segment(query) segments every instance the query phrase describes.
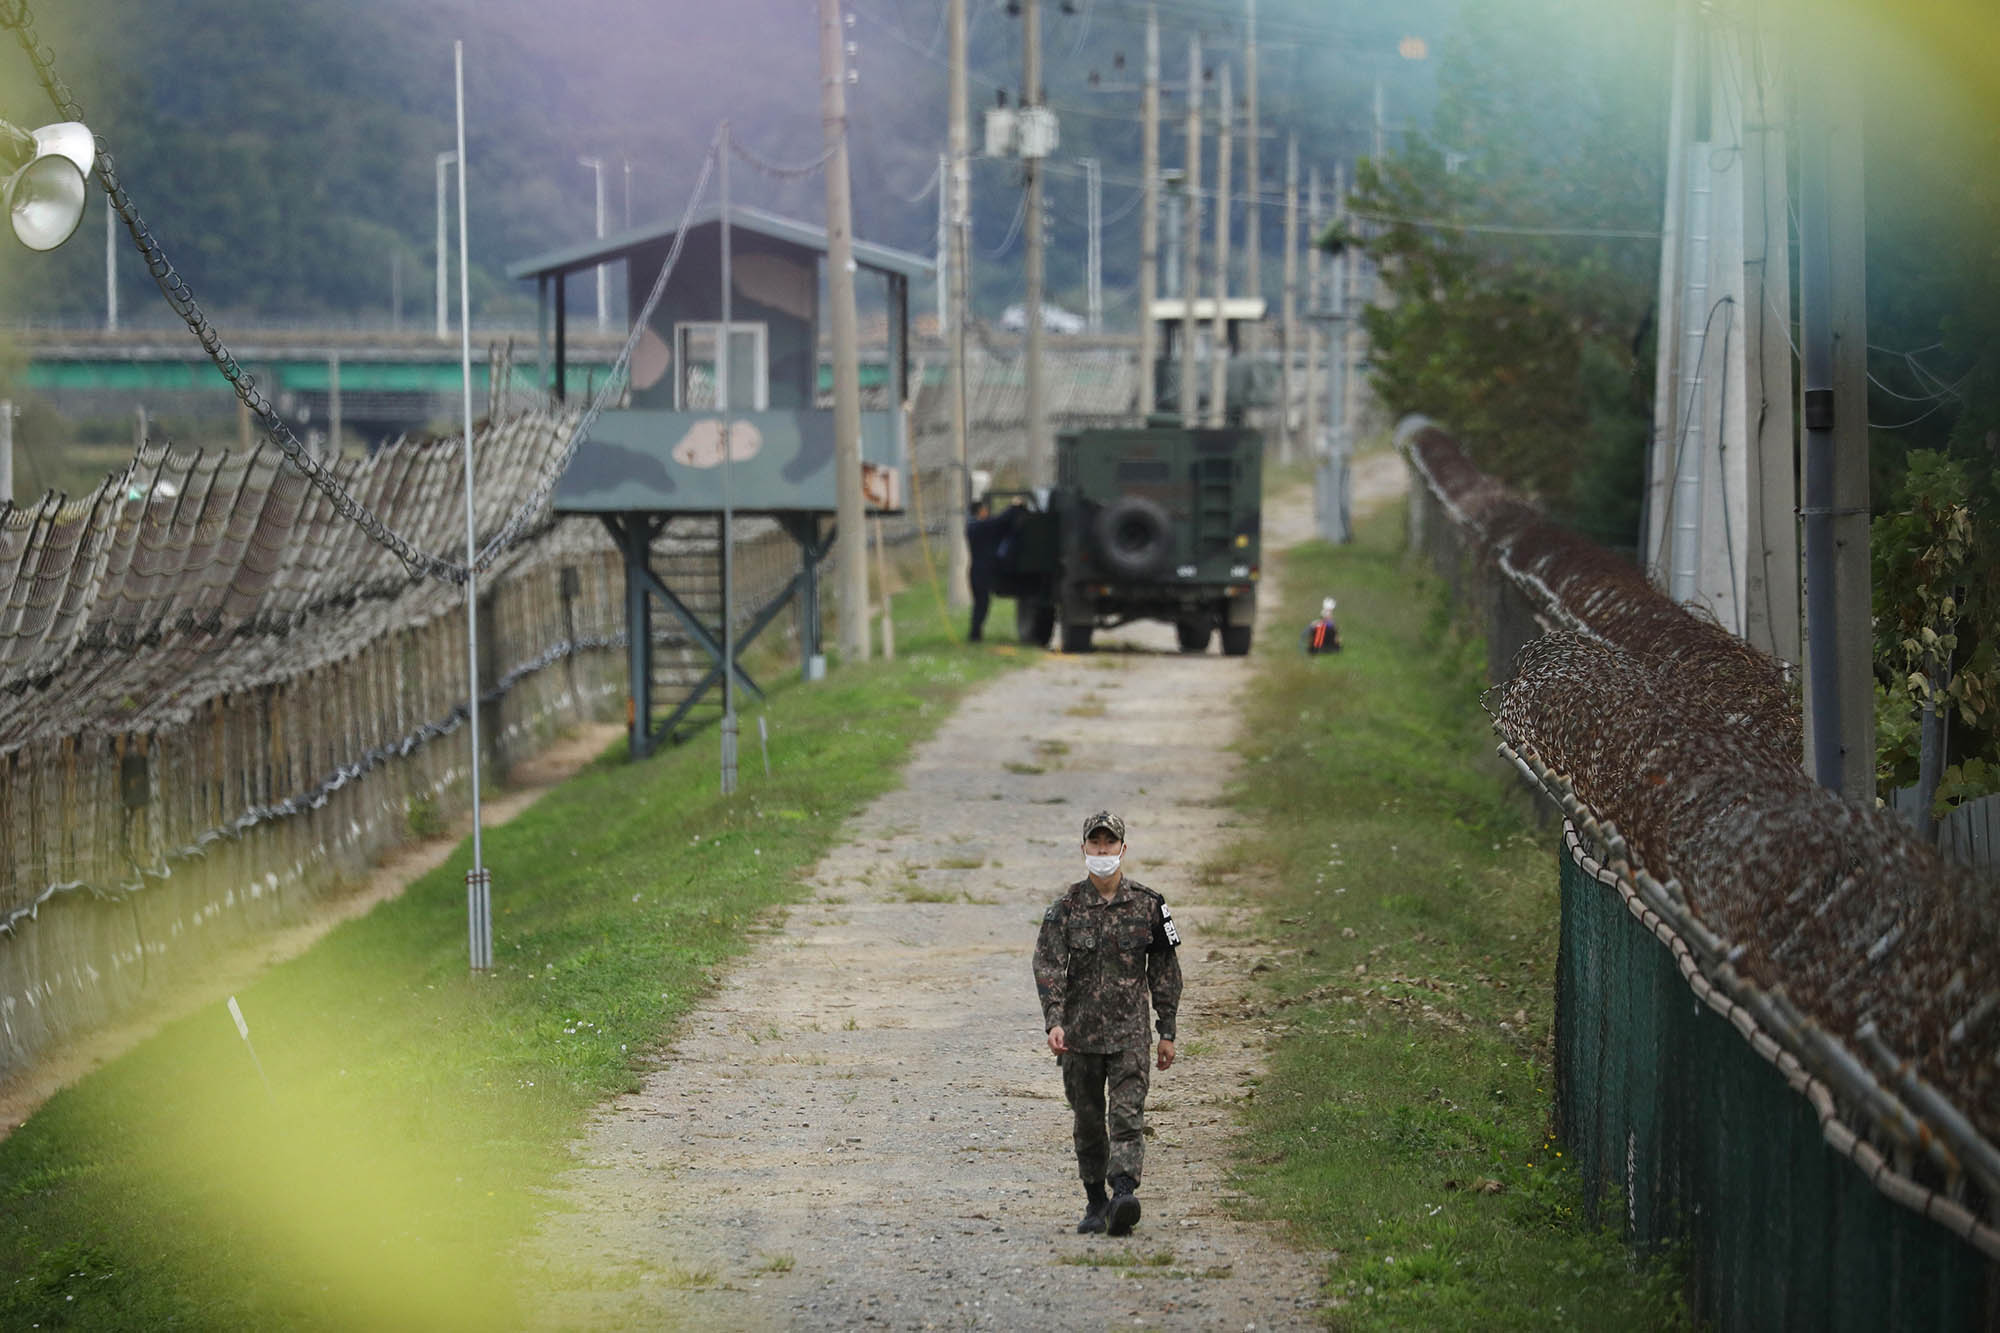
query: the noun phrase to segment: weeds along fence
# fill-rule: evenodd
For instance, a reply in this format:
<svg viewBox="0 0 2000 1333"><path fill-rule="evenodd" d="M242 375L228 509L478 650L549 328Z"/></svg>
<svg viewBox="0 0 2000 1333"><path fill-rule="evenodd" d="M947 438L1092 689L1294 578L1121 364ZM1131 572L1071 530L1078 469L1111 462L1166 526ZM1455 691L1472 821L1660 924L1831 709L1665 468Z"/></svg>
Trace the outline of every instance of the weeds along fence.
<svg viewBox="0 0 2000 1333"><path fill-rule="evenodd" d="M1412 470L1410 541L1491 631L1500 750L1565 812L1555 1053L1557 1123L1597 1210L1615 1209L1635 1246L1685 1250L1692 1309L1704 1323L1727 1329L1995 1328L2000 1311L2000 894L1966 869L1945 863L1890 811L1862 807L1812 783L1801 770L1800 718L1779 664L1661 596L1635 568L1551 524L1475 469L1445 432L1414 420L1397 433Z"/></svg>
<svg viewBox="0 0 2000 1333"><path fill-rule="evenodd" d="M151 444L89 496L0 509L0 1080L55 1040L144 1004L159 981L196 973L219 949L297 919L299 909L361 873L389 846L437 827L470 802L464 590L413 576L271 449L203 455ZM626 694L622 563L600 527L543 513L480 579L481 733L487 761L505 766L578 721L622 714ZM400 442L339 468L342 485L425 551L450 552L464 544L463 471L458 441ZM508 418L476 435L478 533L484 541L535 491L551 459L560 458L578 417L537 412ZM655 568L712 624L721 598L715 528L688 523L655 543ZM796 548L765 521L739 525L736 607L754 609L796 572ZM677 623L659 629L665 686L699 674Z"/></svg>

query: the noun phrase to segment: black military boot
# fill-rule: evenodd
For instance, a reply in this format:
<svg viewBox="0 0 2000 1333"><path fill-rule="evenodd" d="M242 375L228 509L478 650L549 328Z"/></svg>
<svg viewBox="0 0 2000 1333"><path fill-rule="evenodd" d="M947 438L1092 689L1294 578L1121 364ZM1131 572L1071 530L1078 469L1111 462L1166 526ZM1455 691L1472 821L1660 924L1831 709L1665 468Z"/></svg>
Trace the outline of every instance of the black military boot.
<svg viewBox="0 0 2000 1333"><path fill-rule="evenodd" d="M1109 1235L1120 1236L1129 1234L1140 1219L1141 1205L1135 1194L1139 1184L1131 1175L1121 1173L1110 1178L1112 1193L1107 1220Z"/></svg>
<svg viewBox="0 0 2000 1333"><path fill-rule="evenodd" d="M1084 1182L1088 1200L1086 1211L1075 1229L1080 1234L1097 1234L1105 1231L1110 1204L1103 1182Z"/></svg>

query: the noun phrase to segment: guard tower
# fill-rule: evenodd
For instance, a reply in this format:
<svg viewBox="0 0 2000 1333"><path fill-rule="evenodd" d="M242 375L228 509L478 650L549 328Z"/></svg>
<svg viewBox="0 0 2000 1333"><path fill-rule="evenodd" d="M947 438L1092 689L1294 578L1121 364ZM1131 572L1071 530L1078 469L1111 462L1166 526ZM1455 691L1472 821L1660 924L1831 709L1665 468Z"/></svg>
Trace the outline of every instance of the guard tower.
<svg viewBox="0 0 2000 1333"><path fill-rule="evenodd" d="M569 358L564 277L615 262L625 265L630 311L640 315L677 240L682 247L657 306L635 337L625 397L591 422L553 496L558 515L593 515L605 525L624 558L630 683L628 722L631 756L649 755L705 693L723 678L723 634L703 622L651 567L652 543L674 523L721 523L725 510L773 518L800 548L800 571L734 636L732 658L794 600L800 611L802 664L809 679L821 658L819 568L832 543L836 499L834 413L814 406L820 380L820 297L827 242L824 228L739 205L706 207L689 219L684 238L676 224L639 228L509 264L509 277L537 280L542 384L560 400ZM856 240L852 248L856 268L878 279L887 328L887 409L860 413L863 501L871 513L900 512L908 485L908 291L911 280L931 277L935 266L922 257ZM657 600L714 662L710 671L661 723L653 724L651 615ZM716 402L717 359L725 350L730 403ZM722 287L724 255L730 256L730 318L723 327ZM737 684L762 698L762 691L732 659ZM553 314L553 364L547 333Z"/></svg>

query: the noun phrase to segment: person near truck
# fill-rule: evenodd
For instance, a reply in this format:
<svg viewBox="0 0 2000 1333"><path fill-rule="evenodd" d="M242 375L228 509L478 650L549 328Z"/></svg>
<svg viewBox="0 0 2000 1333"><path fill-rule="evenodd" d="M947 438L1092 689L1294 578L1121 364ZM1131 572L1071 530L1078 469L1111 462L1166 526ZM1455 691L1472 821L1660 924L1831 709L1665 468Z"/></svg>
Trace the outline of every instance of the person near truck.
<svg viewBox="0 0 2000 1333"><path fill-rule="evenodd" d="M1161 894L1122 873L1126 830L1121 817L1101 810L1084 821L1082 850L1086 873L1046 909L1034 954L1033 970L1044 1015L1047 1047L1058 1059L1073 1120L1073 1143L1088 1205L1076 1231L1128 1235L1141 1216L1137 1192L1143 1172L1145 1102L1149 1086L1149 1061L1163 1072L1174 1064L1177 1012L1182 990L1178 929ZM1159 1037L1156 1049L1148 1038L1148 1000Z"/></svg>
<svg viewBox="0 0 2000 1333"><path fill-rule="evenodd" d="M980 642L988 612L992 587L1003 558L1003 547L1016 528L1019 517L1019 506L1011 506L999 516L991 515L989 498L981 496L974 503L966 528L969 558L969 579L972 601L968 641Z"/></svg>

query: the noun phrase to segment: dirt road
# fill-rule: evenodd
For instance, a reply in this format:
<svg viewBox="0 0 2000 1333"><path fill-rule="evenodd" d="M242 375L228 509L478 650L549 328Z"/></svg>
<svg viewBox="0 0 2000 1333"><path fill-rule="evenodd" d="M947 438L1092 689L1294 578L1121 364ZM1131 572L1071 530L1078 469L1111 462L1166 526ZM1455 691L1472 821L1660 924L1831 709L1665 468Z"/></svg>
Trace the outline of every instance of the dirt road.
<svg viewBox="0 0 2000 1333"><path fill-rule="evenodd" d="M1235 1109L1259 1071L1267 1036L1255 1018L1249 969L1271 942L1254 939L1241 891L1213 861L1239 829L1220 796L1234 767L1235 697L1251 679L1248 660L1175 652L1172 627L1148 624L1102 635L1094 655L1049 655L980 689L911 758L904 787L873 802L811 878L811 894L735 969L636 1093L606 1106L583 1142L529 1263L570 1277L534 1318L541 1327L890 1328L1313 1327L1325 1257L1293 1249L1273 1227L1236 1219L1225 1174ZM1058 1070L1046 1048L1028 961L1043 908L1078 876L1081 819L1101 806L1127 817L1130 873L1166 894L1184 933L1180 1062L1152 1080L1142 1223L1129 1239L1075 1235L1082 1204ZM1357 512L1401 489L1402 464L1380 454L1356 468ZM1267 553L1310 535L1305 495L1266 507ZM1282 559L1268 561L1260 609L1275 612ZM1265 623L1259 635L1290 637L1293 626Z"/></svg>

